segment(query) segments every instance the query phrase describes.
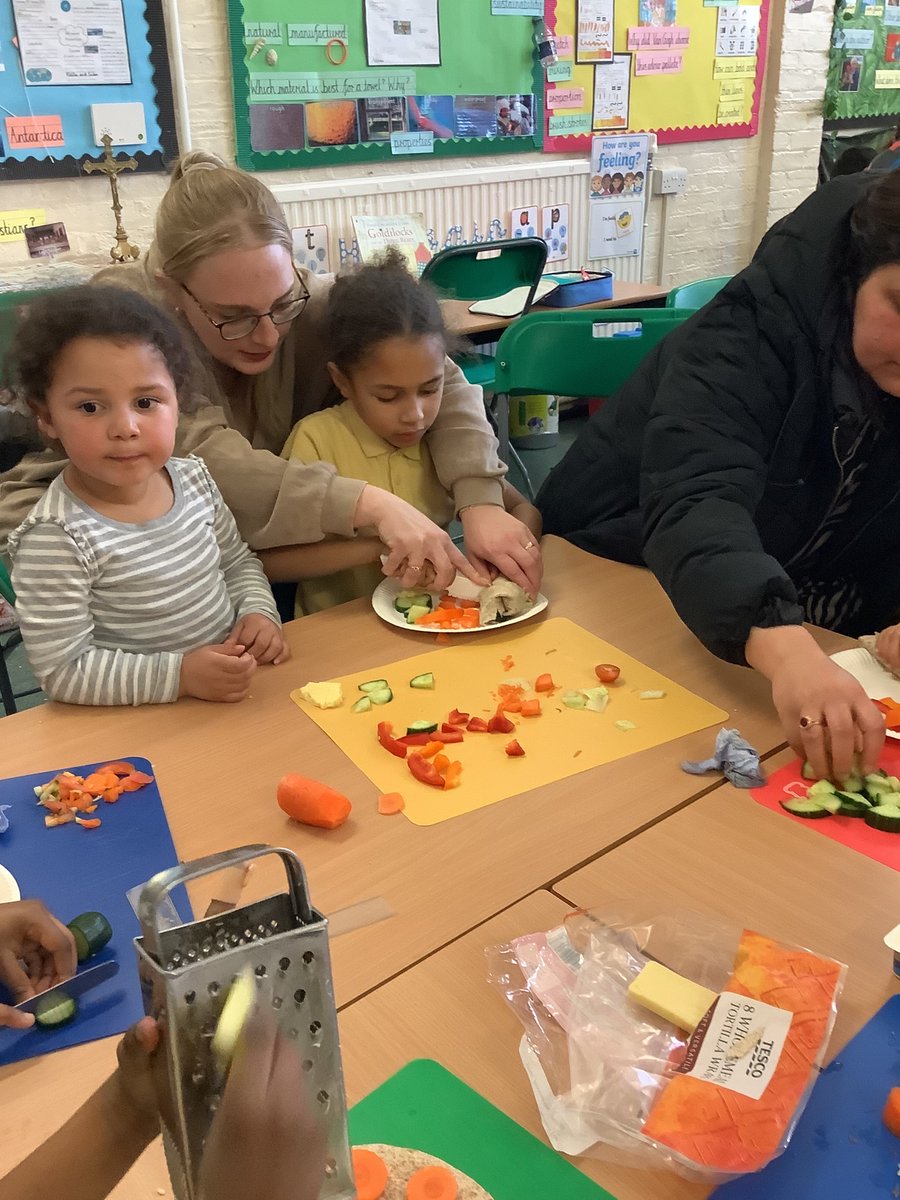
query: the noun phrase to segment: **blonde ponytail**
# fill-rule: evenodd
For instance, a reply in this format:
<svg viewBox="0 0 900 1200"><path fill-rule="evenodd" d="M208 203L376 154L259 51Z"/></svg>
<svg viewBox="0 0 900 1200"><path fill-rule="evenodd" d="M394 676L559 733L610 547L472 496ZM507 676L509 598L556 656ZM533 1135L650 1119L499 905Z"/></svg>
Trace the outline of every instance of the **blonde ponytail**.
<svg viewBox="0 0 900 1200"><path fill-rule="evenodd" d="M280 244L292 254L291 234L280 205L268 188L254 176L228 164L211 152L196 150L183 155L174 165L169 186L160 204L157 216L155 241L151 254L153 269L178 282L183 282L198 263L215 254L228 250Z"/></svg>

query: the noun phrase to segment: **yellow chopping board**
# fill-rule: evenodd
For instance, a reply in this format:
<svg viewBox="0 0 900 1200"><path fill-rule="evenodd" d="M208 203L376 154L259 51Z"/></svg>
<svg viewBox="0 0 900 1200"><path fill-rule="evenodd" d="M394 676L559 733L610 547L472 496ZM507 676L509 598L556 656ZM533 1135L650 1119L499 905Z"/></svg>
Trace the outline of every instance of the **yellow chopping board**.
<svg viewBox="0 0 900 1200"><path fill-rule="evenodd" d="M343 707L319 710L292 691L291 698L371 780L380 793L399 792L404 796L406 816L417 825L431 825L686 735L724 720L728 714L565 618L554 618L532 626L524 624L507 631L473 636L401 661L340 677L344 695ZM464 765L459 787L445 791L414 780L405 761L381 748L375 732L379 721L389 721L398 737L415 721L444 722L453 708L488 719L497 708L496 692L500 683L524 679L533 684L538 674L550 672L558 691L542 698L542 716L527 719L510 713L517 727L512 735L467 733L463 743L447 746L446 754ZM559 698L563 691L598 686L594 666L609 662L621 667L620 681L609 688L610 702L604 713L567 709ZM359 683L384 677L394 692L393 702L354 715L349 708L360 696ZM434 690L412 689L408 681L429 671L435 676ZM516 737L526 754L520 758L507 757L504 746ZM640 691L665 691L662 699L641 700ZM637 728L621 732L613 722L631 720ZM509 654L515 666L507 672L501 662Z"/></svg>

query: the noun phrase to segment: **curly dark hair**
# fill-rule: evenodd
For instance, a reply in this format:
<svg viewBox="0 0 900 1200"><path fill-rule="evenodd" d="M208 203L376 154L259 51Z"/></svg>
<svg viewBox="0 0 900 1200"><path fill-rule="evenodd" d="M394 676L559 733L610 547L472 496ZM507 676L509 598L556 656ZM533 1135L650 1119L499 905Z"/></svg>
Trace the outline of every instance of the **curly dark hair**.
<svg viewBox="0 0 900 1200"><path fill-rule="evenodd" d="M327 336L331 359L343 372L362 361L373 346L390 338L410 336L439 336L449 350L456 342L447 331L436 293L412 275L401 252L394 247L390 247L378 260L339 275L331 290L326 316Z"/></svg>
<svg viewBox="0 0 900 1200"><path fill-rule="evenodd" d="M852 284L858 288L873 272L881 267L900 263L900 169L874 173L871 182L853 208L850 224L849 272Z"/></svg>
<svg viewBox="0 0 900 1200"><path fill-rule="evenodd" d="M6 385L32 405L44 405L59 356L68 344L79 337L108 339L118 343L136 342L154 347L164 361L178 393L188 382L191 375L191 360L176 324L160 308L131 288L99 285L85 285L71 288L49 291L28 306L18 324L5 362Z"/></svg>

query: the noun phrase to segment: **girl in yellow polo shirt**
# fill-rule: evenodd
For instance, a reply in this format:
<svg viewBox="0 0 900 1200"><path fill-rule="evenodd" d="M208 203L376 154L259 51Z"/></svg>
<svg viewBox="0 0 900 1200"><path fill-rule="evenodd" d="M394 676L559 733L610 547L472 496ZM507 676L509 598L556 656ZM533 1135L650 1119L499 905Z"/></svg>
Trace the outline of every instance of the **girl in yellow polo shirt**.
<svg viewBox="0 0 900 1200"><path fill-rule="evenodd" d="M440 526L447 526L455 515L452 497L440 482L424 437L439 413L444 382L444 368L450 340L435 293L411 275L400 252L390 249L383 259L340 276L331 291L327 313L327 337L333 356L327 367L342 402L304 418L294 428L284 448L282 457L307 463L321 461L333 463L340 475L365 480L406 500ZM261 556L271 578L286 578L289 571L302 580L297 590L296 615L303 615L371 593L383 579L380 567L381 546L371 531L360 530L360 539L263 552ZM503 481L504 506L540 539L541 515L513 486Z"/></svg>

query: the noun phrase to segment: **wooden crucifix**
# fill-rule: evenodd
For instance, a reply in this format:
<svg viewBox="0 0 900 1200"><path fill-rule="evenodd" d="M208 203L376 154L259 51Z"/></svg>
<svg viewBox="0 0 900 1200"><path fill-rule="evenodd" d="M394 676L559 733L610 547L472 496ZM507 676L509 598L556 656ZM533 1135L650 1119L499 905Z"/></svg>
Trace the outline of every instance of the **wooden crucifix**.
<svg viewBox="0 0 900 1200"><path fill-rule="evenodd" d="M122 263L139 258L140 251L138 247L130 242L121 220L121 205L119 195L117 177L123 171L136 169L138 164L133 157L120 162L116 160L112 152L112 137L107 133L101 138L104 148L103 156L100 161L85 159L82 164L83 171L89 174L97 172L104 174L109 180L113 199L112 208L116 218L116 242L109 252L113 262Z"/></svg>

